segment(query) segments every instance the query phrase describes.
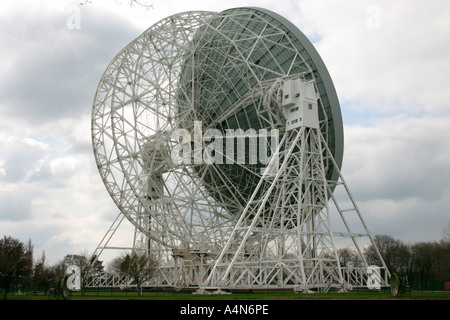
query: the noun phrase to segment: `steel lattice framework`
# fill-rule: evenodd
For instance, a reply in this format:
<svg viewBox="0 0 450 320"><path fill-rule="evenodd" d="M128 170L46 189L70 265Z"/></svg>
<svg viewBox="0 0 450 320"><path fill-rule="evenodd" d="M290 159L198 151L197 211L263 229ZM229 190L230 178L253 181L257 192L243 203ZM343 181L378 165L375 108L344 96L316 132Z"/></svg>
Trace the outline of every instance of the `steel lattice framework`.
<svg viewBox="0 0 450 320"><path fill-rule="evenodd" d="M165 18L151 27L116 55L105 71L96 93L92 116L92 135L95 158L104 184L120 212L95 254L101 252L125 216L134 225L136 232L132 247L154 254L160 262L152 284L162 286L196 286L202 289L272 287L290 287L300 289L360 286L368 279L365 270L368 266L362 253L362 246L374 243L340 173L343 145L342 123L338 100L326 68L310 42L287 20L267 10L252 8L238 8L219 12L185 12ZM281 107L284 83L292 80L312 84L317 105L318 128L303 126L287 131L286 118ZM347 269L341 265L335 241L336 236L349 238L357 250L359 268ZM256 141L255 148L272 152L270 162L255 161L249 151L251 141ZM336 205L335 213L344 223L345 231L335 232L330 223L329 200ZM344 186L351 205L349 209L341 209L333 192L339 186ZM344 212L355 211L364 229L356 233L346 220ZM259 140L261 132L278 132L274 139ZM244 154L238 147L238 139L244 140ZM182 150L184 156L173 160Z"/></svg>

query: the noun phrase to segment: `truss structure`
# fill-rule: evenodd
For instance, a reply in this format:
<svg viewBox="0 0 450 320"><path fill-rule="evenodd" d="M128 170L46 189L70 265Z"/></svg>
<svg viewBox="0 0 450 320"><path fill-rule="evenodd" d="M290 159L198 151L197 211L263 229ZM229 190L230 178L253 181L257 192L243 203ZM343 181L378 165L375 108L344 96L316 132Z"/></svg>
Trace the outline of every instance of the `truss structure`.
<svg viewBox="0 0 450 320"><path fill-rule="evenodd" d="M285 134L275 156L279 157L279 168L274 175L264 175L260 181L223 249L215 260L202 289L229 288L286 288L290 287L303 292L312 289L327 290L333 287L346 291L354 286L365 286L367 279L357 277L365 273L369 266L363 254L363 245L374 244L372 237L355 203L341 174L338 181L329 182L325 174L324 157L336 165L319 129L302 127ZM352 240L354 249L358 257L358 266L350 268L342 266L335 238L346 237ZM330 195L345 228L345 232L335 232L331 223L329 200ZM350 206L342 210L333 192L336 186L342 186L347 194ZM356 213L360 225L349 224L345 215L350 212ZM387 285L388 270L382 265L384 279L379 279L383 285ZM359 232L354 231L355 226Z"/></svg>
<svg viewBox="0 0 450 320"><path fill-rule="evenodd" d="M268 12L249 8L239 8L218 13L208 12L187 12L168 17L155 24L116 55L104 73L97 90L92 115L92 137L95 159L104 184L120 212L94 253L98 258L125 217L136 229L131 249L151 253L160 262L150 286L195 287L204 290L213 289L290 287L299 290L336 287L362 286L367 279L367 264L362 253L365 245L375 245L340 173L342 145L339 134L340 118L339 104L330 90L330 83L309 45L282 20ZM318 128L301 127L294 130L286 130L286 120L280 108L283 82L297 78L313 83L317 98ZM276 140L258 140L257 149L271 154L271 162L253 161L248 151L241 153L236 142L242 137L245 147L260 132L277 132ZM336 237L345 237L353 245L358 257L351 270L341 265ZM342 209L334 190L342 186L350 207ZM363 227L361 231L354 231L345 216L352 212ZM336 232L330 225L334 215L343 223L343 231ZM223 137L219 135L237 130L251 135ZM330 210L329 203L335 204L334 213ZM102 279L117 279L105 275Z"/></svg>

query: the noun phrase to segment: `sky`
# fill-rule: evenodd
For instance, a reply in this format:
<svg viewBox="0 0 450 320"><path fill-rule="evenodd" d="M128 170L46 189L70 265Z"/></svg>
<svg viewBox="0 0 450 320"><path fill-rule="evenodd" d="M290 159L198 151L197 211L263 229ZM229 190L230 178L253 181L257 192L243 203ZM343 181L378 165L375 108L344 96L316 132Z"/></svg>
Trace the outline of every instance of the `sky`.
<svg viewBox="0 0 450 320"><path fill-rule="evenodd" d="M340 101L344 127L344 154L342 172L372 234L386 234L411 244L423 241L438 241L443 238L443 229L450 224L450 80L450 3L446 0L304 0L286 1L260 0L256 1L142 0L147 6L131 5L129 0L92 0L80 6L80 0L0 0L0 236L11 236L25 242L31 239L36 259L45 253L47 263L57 263L66 255L93 252L119 212L106 190L96 167L92 149L90 125L93 100L100 79L108 64L119 51L153 24L170 15L191 10L221 11L232 7L255 6L269 9L285 17L297 26L313 43L325 63L332 78ZM132 229L129 221L124 221L112 242L132 244Z"/></svg>

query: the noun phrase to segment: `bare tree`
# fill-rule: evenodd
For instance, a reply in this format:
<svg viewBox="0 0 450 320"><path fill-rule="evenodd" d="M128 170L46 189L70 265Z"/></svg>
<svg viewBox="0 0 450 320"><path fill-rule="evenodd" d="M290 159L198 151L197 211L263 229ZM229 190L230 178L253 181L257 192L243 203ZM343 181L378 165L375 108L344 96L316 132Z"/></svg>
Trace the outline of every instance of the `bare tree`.
<svg viewBox="0 0 450 320"><path fill-rule="evenodd" d="M358 265L359 267L362 262L360 259L358 253L353 250L349 248L340 248L342 249L338 249L338 253L339 259L341 266L346 267L352 266L357 267Z"/></svg>
<svg viewBox="0 0 450 320"><path fill-rule="evenodd" d="M442 229L442 241L450 243L450 222L448 222L446 226Z"/></svg>
<svg viewBox="0 0 450 320"><path fill-rule="evenodd" d="M49 289L51 285L55 280L55 275L52 269L46 265L46 259L45 252L43 252L41 258L35 261L33 269L32 282L33 290L36 291L43 290L46 294Z"/></svg>
<svg viewBox="0 0 450 320"><path fill-rule="evenodd" d="M392 272L396 272L405 273L409 266L411 258L411 254L409 246L401 241L392 237L388 235L376 235L374 238L375 245L376 245L388 269ZM382 261L379 261L378 256L374 247L370 245L365 251L366 258L369 264L380 265Z"/></svg>
<svg viewBox="0 0 450 320"><path fill-rule="evenodd" d="M135 281L137 288L138 295L141 296L142 294L142 285L153 277L155 266L157 265L157 261L153 255L139 254L134 251L131 253L115 259L112 263L115 270L119 269L121 273L124 273Z"/></svg>

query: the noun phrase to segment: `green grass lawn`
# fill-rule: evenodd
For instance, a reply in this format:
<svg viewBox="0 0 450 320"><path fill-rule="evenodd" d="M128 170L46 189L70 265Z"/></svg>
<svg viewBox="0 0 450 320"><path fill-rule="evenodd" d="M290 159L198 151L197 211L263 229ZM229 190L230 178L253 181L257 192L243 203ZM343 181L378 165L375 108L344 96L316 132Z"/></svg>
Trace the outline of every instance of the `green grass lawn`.
<svg viewBox="0 0 450 320"><path fill-rule="evenodd" d="M450 299L450 292L439 292L413 291L410 297L400 297L392 298L389 290L376 292L364 291L355 291L344 293L330 292L326 293L300 294L290 291L286 291L242 293L236 293L221 295L210 294L204 295L188 293L165 292L161 291L144 292L140 298L136 292L120 292L118 291L110 292L104 291L79 293L81 292L73 292L71 296L71 300L219 300L251 299L258 300L263 300L267 299L272 300L329 299L393 299L397 300L414 299ZM49 296L42 294L8 294L7 300L49 300Z"/></svg>

